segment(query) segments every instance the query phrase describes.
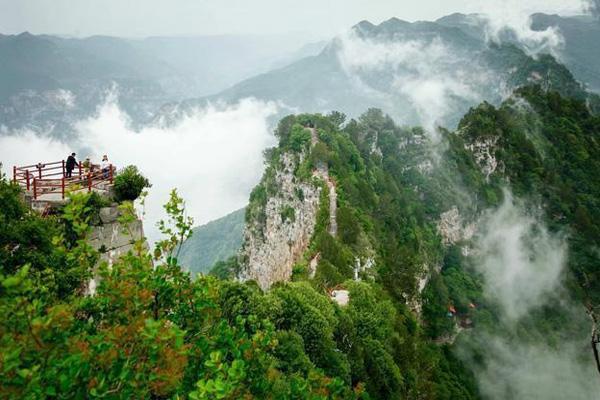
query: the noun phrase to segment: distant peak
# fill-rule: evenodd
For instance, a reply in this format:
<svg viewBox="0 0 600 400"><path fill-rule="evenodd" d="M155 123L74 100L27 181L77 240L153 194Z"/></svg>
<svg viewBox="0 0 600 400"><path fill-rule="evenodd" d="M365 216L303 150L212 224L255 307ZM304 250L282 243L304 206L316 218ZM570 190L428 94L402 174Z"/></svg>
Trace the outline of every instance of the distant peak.
<svg viewBox="0 0 600 400"><path fill-rule="evenodd" d="M410 24L409 22L402 20L396 17L393 17L383 22L378 26L381 28L392 27L408 25Z"/></svg>
<svg viewBox="0 0 600 400"><path fill-rule="evenodd" d="M375 25L370 22L366 20L363 20L361 21L352 28L365 31L367 31L371 30L375 28Z"/></svg>

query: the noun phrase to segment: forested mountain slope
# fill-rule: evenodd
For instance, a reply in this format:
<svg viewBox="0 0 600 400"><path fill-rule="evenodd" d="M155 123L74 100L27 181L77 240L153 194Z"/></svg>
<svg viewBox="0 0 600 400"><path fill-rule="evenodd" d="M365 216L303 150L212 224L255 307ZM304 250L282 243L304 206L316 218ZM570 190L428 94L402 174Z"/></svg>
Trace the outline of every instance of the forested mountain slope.
<svg viewBox="0 0 600 400"><path fill-rule="evenodd" d="M208 273L215 263L220 261L224 261L238 252L241 247L244 222L245 209L241 209L219 219L198 227L194 228L192 236L186 241L182 247L179 259L180 263L194 275L198 273Z"/></svg>
<svg viewBox="0 0 600 400"><path fill-rule="evenodd" d="M441 142L435 143L420 129L402 129L376 109L340 127L340 114L289 116L276 129L281 145L269 153L269 166L260 185L253 191L247 213L245 240L238 264L231 273L245 279L256 279L263 288L276 285L277 280L308 281L322 292L349 289L349 307L353 304L353 281L366 282L386 295L399 313L410 310L420 317L424 337L433 342L453 344L458 334L457 350L480 380L482 393L493 399L555 393L586 399L598 389L592 352L583 348L589 337L591 321L585 316L588 310L598 313L600 287L597 250L599 236L593 224L598 200L599 120L582 100L561 97L558 93L535 86L521 88L497 109L486 103L469 111L455 132L443 131ZM498 343L553 355L556 368L580 369L561 387L554 385L536 389L526 384L525 371L522 379L504 373L516 355L505 349L489 352ZM327 165L337 198L337 233L330 233L330 187L315 170L321 162ZM367 391L383 398L395 395L367 379ZM399 370L403 369L391 343L381 343ZM308 125L316 124L320 141L311 143ZM311 202L318 198L318 210L297 204ZM363 361L349 363L354 377ZM566 356L560 346L578 348ZM468 376L448 378L447 384ZM499 380L494 386L488 382L495 377ZM478 396L473 387L468 396ZM449 399L468 395L455 393Z"/></svg>
<svg viewBox="0 0 600 400"><path fill-rule="evenodd" d="M271 244L294 255L293 263L276 266L288 269L288 282L271 281L267 291L251 281L221 280L202 275L193 281L174 258L190 227L180 200L174 192L166 209L165 238L150 255L142 245L114 265L94 267L97 255L86 245L87 225L95 207L81 196L58 215L44 219L28 210L20 200L18 187L1 181L0 267L0 341L4 353L0 390L10 398L59 396L65 398L92 397L286 398L391 399L561 398L590 399L599 389L589 344L590 321L584 313L588 302L592 311L598 308L598 230L592 222L598 211L598 120L583 100L568 98L539 86L522 87L498 108L486 103L474 108L461 120L458 129L432 136L419 128L403 129L379 110L370 109L359 118L346 121L342 113L290 115L277 126L278 146L267 152L268 166L262 181L251 194L246 213L246 229L241 257L220 265L219 275L246 278L271 271L253 261L252 248ZM91 275L99 276L95 296L82 296L82 288ZM294 242L295 236L307 238L307 242Z"/></svg>

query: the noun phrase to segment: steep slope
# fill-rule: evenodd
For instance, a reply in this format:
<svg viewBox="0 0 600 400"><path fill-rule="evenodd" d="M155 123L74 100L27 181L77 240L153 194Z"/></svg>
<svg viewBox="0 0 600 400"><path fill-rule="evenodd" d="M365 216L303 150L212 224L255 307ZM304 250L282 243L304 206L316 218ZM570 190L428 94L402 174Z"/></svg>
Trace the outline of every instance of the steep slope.
<svg viewBox="0 0 600 400"><path fill-rule="evenodd" d="M269 154L267 171L260 185L253 191L246 217L247 228L236 274L241 280L255 280L261 288L279 287L278 282L307 281L342 306L353 305L352 282L364 281L384 292L398 309L411 309L431 343L452 346L480 380L480 390L489 398L545 396L552 392L584 399L598 390L592 353L588 348L590 324L585 312L598 313L600 288L598 278L598 233L592 222L598 209L599 122L584 100L564 97L540 86L522 87L498 108L486 103L470 110L454 132L442 130L442 144L435 144L422 129L404 130L376 109L341 126L341 114L286 116L275 131L281 142ZM326 180L335 181L337 230L332 231L331 193ZM531 363L551 363L557 370L524 371L524 356ZM561 369L576 371L561 386L553 383ZM548 379L547 385L531 387L526 376ZM512 368L523 374L506 374ZM300 193L309 193L303 203ZM490 384L497 375L501 381Z"/></svg>
<svg viewBox="0 0 600 400"><path fill-rule="evenodd" d="M221 218L198 227L194 228L192 236L184 242L179 257L180 264L194 275L201 273L208 273L215 263L226 260L231 257L237 254L242 244L242 238L243 234L245 209L240 209Z"/></svg>

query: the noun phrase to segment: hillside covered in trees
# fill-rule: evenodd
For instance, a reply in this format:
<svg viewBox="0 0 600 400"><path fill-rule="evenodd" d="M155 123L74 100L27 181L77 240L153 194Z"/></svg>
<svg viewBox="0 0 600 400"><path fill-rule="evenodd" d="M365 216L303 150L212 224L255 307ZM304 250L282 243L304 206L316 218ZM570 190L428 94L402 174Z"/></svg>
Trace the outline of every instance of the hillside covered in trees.
<svg viewBox="0 0 600 400"><path fill-rule="evenodd" d="M600 287L597 251L600 235L595 222L599 217L600 121L582 99L569 98L538 86L522 87L498 108L485 103L468 111L455 132L443 130L434 138L419 128L401 128L379 110L370 109L358 119L346 121L342 113L287 116L275 130L280 144L266 153L268 166L246 209L246 226L260 232L270 215L265 205L281 191L277 184L284 158L294 160L291 182L319 188L319 206L310 242L293 267L290 281L276 283L265 292L252 281L236 282L245 261L237 257L218 264L214 274L192 277L181 269L176 256L191 227L176 191L165 208L164 238L151 253L141 244L114 265L97 264L98 255L86 240L96 207L86 196L73 197L61 213L44 219L24 206L18 188L3 178L0 184L0 342L0 392L7 398L54 398L327 399L426 399L524 398L522 383L499 373L494 378L507 386L492 385L484 372L495 373L502 342L515 349L534 348L556 355L568 343L589 343L590 322L584 311L598 312ZM583 373L561 389L550 385L545 390L569 391L571 398L588 398L596 389L592 351L577 345L569 356ZM486 266L518 265L533 269L530 274L518 275L514 292L493 284ZM337 212L335 235L330 229L330 188L314 171L325 166L335 184ZM280 219L286 225L301 217L283 201ZM94 296L84 296L84 287L93 275L99 279ZM331 300L332 289L348 291L347 305ZM504 259L497 242L517 243ZM503 237L506 220L523 229ZM554 259L543 256L568 247ZM316 144L306 126L315 126ZM314 272L310 263L318 255Z"/></svg>

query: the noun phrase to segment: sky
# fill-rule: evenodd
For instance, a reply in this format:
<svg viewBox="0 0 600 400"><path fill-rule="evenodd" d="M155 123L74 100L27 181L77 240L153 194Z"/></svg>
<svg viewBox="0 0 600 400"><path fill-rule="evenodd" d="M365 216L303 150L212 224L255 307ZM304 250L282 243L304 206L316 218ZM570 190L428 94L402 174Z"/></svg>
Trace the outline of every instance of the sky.
<svg viewBox="0 0 600 400"><path fill-rule="evenodd" d="M310 38L324 38L334 35L364 19L377 23L395 16L407 20L433 20L454 12L485 12L509 16L517 12L544 12L568 15L582 12L584 0L422 0L418 1L400 0L177 0L0 0L0 33L13 34L28 31L35 34L57 34L73 36L107 35L128 37L235 34L282 34L303 32Z"/></svg>

